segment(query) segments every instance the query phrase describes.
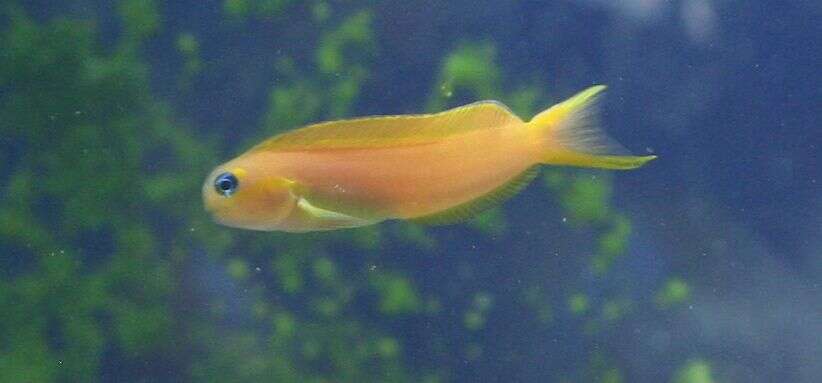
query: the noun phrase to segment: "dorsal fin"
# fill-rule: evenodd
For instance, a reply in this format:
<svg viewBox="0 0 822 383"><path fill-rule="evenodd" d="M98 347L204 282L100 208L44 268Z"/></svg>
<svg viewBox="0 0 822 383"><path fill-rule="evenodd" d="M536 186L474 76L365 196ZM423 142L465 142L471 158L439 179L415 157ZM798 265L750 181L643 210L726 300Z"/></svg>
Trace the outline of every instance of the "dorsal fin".
<svg viewBox="0 0 822 383"><path fill-rule="evenodd" d="M503 202L519 192L527 186L539 173L539 165L530 168L516 176L506 183L489 193L470 201L434 214L411 219L412 222L428 225L444 225L456 223L471 219L480 213Z"/></svg>
<svg viewBox="0 0 822 383"><path fill-rule="evenodd" d="M287 151L294 151L310 149L340 149L388 147L431 143L448 136L479 129L502 127L514 123L523 123L506 106L496 101L482 101L434 114L377 116L320 123L275 136L253 147L249 152L268 150Z"/></svg>

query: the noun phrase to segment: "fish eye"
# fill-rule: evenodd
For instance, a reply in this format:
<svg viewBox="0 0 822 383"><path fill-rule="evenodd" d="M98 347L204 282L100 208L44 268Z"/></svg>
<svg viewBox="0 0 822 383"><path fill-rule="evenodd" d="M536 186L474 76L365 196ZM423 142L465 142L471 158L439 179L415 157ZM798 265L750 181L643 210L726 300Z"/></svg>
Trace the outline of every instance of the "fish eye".
<svg viewBox="0 0 822 383"><path fill-rule="evenodd" d="M217 176L214 183L215 189L218 193L226 197L230 197L237 189L239 185L238 179L231 172L227 172L221 174Z"/></svg>

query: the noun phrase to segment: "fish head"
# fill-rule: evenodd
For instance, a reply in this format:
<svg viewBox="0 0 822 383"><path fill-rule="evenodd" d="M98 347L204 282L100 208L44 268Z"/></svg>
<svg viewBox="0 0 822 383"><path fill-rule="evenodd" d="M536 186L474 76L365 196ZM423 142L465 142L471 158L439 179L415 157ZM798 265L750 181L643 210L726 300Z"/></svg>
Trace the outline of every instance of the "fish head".
<svg viewBox="0 0 822 383"><path fill-rule="evenodd" d="M283 177L278 176L254 167L253 164L230 163L215 168L206 179L202 187L203 200L205 208L212 216L215 221L226 226L256 230L278 230L285 220L297 205L298 199L294 192L295 182Z"/></svg>

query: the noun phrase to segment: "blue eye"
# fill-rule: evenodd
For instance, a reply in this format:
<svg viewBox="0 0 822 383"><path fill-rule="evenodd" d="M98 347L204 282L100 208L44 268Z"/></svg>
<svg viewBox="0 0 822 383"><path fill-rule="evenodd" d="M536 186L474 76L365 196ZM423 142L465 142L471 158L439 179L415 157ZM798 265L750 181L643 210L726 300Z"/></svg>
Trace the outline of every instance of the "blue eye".
<svg viewBox="0 0 822 383"><path fill-rule="evenodd" d="M218 193L226 197L230 197L238 189L239 183L236 177L230 172L226 172L221 174L217 176L214 183L215 189Z"/></svg>

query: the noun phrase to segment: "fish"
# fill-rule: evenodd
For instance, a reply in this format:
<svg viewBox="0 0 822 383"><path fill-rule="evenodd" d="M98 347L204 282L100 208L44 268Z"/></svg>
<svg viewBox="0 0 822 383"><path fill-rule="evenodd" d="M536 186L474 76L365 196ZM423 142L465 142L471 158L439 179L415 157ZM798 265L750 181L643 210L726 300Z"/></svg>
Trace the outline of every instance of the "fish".
<svg viewBox="0 0 822 383"><path fill-rule="evenodd" d="M518 193L534 179L543 165L617 169L635 169L654 159L656 155L632 156L599 128L596 105L606 86L598 85L586 89L524 121L498 101L480 101L437 113L375 116L318 123L274 136L259 143L237 157L216 167L207 177L202 187L203 205L217 223L243 229L299 233L360 227L390 220L403 220L432 225L445 225L464 221Z"/></svg>

